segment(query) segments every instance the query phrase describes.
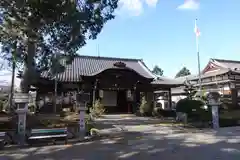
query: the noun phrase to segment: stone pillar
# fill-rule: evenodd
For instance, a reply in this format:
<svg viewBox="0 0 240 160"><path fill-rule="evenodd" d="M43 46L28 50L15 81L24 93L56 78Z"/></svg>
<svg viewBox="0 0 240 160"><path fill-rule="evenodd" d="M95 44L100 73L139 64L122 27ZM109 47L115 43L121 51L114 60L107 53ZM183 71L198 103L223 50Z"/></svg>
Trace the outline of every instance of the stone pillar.
<svg viewBox="0 0 240 160"><path fill-rule="evenodd" d="M217 92L211 92L207 95L208 105L210 105L212 108L212 121L213 127L214 129L218 129L219 127L219 115L218 111L219 113L220 99L220 94Z"/></svg>
<svg viewBox="0 0 240 160"><path fill-rule="evenodd" d="M92 97L93 95L92 100L92 104L94 104L97 99L98 101L99 97L99 82L97 78L94 83Z"/></svg>
<svg viewBox="0 0 240 160"><path fill-rule="evenodd" d="M87 109L86 108L86 104L78 104L80 105L79 110L79 136L80 140L84 139L84 138L86 134L85 118L85 113Z"/></svg>
<svg viewBox="0 0 240 160"><path fill-rule="evenodd" d="M25 108L21 109L17 109L16 113L18 114L18 137L19 143L20 145L24 145L25 143L26 127L26 115L28 111L28 104L22 104L26 106ZM20 105L19 103L18 105Z"/></svg>
<svg viewBox="0 0 240 160"><path fill-rule="evenodd" d="M18 115L18 130L17 135L18 133L18 138L19 144L23 146L25 144L26 132L26 115L28 111L29 98L29 94L27 93L15 93L13 97L13 99L15 103L17 106L16 112Z"/></svg>
<svg viewBox="0 0 240 160"><path fill-rule="evenodd" d="M219 106L217 105L213 105L211 106L212 108L212 119L213 129L218 129L219 127Z"/></svg>

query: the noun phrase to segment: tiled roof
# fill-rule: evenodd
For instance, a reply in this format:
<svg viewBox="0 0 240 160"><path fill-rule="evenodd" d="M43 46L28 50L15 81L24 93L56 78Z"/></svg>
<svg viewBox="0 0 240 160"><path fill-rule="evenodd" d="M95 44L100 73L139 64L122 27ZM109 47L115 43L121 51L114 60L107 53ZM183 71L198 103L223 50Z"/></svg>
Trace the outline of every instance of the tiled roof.
<svg viewBox="0 0 240 160"><path fill-rule="evenodd" d="M206 85L221 84L235 81L233 80L223 80L219 81L216 81L212 82L204 83L204 87ZM194 84L194 86L198 86L201 84Z"/></svg>
<svg viewBox="0 0 240 160"><path fill-rule="evenodd" d="M174 95L184 94L187 92L183 89L185 89L185 86L181 86L179 87L171 88L171 94ZM157 91L153 92L155 93L161 93L165 91L163 90L159 90Z"/></svg>
<svg viewBox="0 0 240 160"><path fill-rule="evenodd" d="M184 76L176 78L175 79L175 80L183 83L186 81L191 80L199 76L195 75L186 75L188 76Z"/></svg>
<svg viewBox="0 0 240 160"><path fill-rule="evenodd" d="M79 81L80 81L82 75L83 76L93 76L98 74L107 69L117 68L113 64L120 62L125 63L127 68L133 70L142 76L146 78L152 79L155 78L155 77L147 67L141 59L131 59L121 58L103 57L87 56L82 55L75 57L72 63L66 66L64 72L58 74L57 77L58 81L74 82ZM41 77L44 78L50 78L49 74L47 71L43 72L42 71Z"/></svg>
<svg viewBox="0 0 240 160"><path fill-rule="evenodd" d="M201 75L201 78L206 78L214 76L216 76L220 75L225 74L231 71L230 69L220 69L218 70L207 72ZM198 74L197 76L194 77L189 80L198 80L199 78Z"/></svg>
<svg viewBox="0 0 240 160"><path fill-rule="evenodd" d="M171 92L173 95L182 94L186 94L185 87L186 86L182 86L175 88L171 88Z"/></svg>
<svg viewBox="0 0 240 160"><path fill-rule="evenodd" d="M240 69L240 61L235 60L231 60L217 59L211 59L211 61L219 65L224 68L235 69L235 68Z"/></svg>
<svg viewBox="0 0 240 160"><path fill-rule="evenodd" d="M180 85L178 86L183 85L183 83L184 82L173 79L170 79L165 77L159 77L153 81L152 84L161 85Z"/></svg>

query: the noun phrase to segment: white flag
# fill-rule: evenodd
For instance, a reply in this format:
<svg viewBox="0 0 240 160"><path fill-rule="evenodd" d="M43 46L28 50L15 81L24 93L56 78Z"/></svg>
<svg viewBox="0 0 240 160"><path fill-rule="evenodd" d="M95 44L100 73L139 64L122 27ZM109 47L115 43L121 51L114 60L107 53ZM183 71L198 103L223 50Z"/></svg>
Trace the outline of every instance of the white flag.
<svg viewBox="0 0 240 160"><path fill-rule="evenodd" d="M199 29L197 25L197 18L195 21L195 26L194 31L197 37L201 36L199 35L201 34Z"/></svg>

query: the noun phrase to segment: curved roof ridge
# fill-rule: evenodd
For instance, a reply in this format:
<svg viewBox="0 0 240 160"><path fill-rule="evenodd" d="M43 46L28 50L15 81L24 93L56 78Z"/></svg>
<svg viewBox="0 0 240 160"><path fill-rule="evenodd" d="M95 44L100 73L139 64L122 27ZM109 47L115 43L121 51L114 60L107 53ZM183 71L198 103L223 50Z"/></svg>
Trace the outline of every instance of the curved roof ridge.
<svg viewBox="0 0 240 160"><path fill-rule="evenodd" d="M240 60L234 60L224 59L212 58L212 60L216 61L225 62L229 62L240 63Z"/></svg>
<svg viewBox="0 0 240 160"><path fill-rule="evenodd" d="M151 71L143 61L142 58L138 63L143 67L148 74L152 76L152 78L156 79L157 77L157 75L153 74Z"/></svg>
<svg viewBox="0 0 240 160"><path fill-rule="evenodd" d="M85 58L98 59L109 60L124 61L140 61L143 59L129 58L120 58L116 57L118 58L114 57L101 56L97 56L85 55L77 55L76 58Z"/></svg>

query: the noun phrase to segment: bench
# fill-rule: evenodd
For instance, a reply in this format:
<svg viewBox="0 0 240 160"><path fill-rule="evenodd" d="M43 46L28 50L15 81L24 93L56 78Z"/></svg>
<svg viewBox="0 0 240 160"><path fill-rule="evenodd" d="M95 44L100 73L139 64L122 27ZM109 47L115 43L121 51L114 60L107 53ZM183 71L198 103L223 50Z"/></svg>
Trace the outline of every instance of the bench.
<svg viewBox="0 0 240 160"><path fill-rule="evenodd" d="M65 144L67 144L67 140L68 134L67 128L52 128L50 129L32 129L28 135L27 136L27 143L31 145L35 143L44 142L48 142L50 141L54 143L54 145L56 141L65 141Z"/></svg>

